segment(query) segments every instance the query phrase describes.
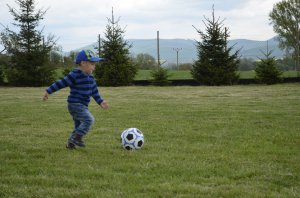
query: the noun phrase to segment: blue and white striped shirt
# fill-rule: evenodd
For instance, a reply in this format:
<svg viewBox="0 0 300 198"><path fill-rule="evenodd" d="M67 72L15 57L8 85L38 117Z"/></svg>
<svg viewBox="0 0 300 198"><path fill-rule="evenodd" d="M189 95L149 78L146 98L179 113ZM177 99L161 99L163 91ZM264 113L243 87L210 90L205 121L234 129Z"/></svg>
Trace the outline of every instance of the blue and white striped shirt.
<svg viewBox="0 0 300 198"><path fill-rule="evenodd" d="M90 99L91 95L99 105L101 104L103 100L100 95L97 88L97 85L93 76L94 75L89 75L84 73L79 69L75 69L72 71L66 76L61 80L59 80L54 83L45 90L50 94L51 94L61 89L66 87L70 87L70 94L67 101L70 103L80 103L86 105L87 107L90 101Z"/></svg>

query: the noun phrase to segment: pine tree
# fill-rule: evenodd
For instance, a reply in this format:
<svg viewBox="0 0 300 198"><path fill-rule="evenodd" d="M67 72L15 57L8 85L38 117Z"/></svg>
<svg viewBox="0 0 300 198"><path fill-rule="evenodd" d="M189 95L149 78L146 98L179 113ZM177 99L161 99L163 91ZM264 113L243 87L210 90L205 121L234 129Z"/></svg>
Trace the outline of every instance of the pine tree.
<svg viewBox="0 0 300 198"><path fill-rule="evenodd" d="M9 6L9 12L13 15L15 23L12 24L16 26L21 30L17 33L6 28L5 32L1 34L6 36L3 41L8 54L11 55L11 62L10 66L7 70L7 77L10 84L20 86L38 86L48 84L53 81L53 74L55 68L48 65L48 55L52 48L55 44L53 36L48 36L47 42L43 39L42 30L37 30L40 20L42 20L46 12L42 10L35 11L35 0L16 0L16 2L19 6L19 11Z"/></svg>
<svg viewBox="0 0 300 198"><path fill-rule="evenodd" d="M206 32L202 32L202 31L195 28L200 35L203 41L197 41L198 58L193 65L192 71L191 71L193 78L202 84L209 85L230 85L236 83L239 77L236 73L238 66L239 61L237 57L238 55L238 51L232 55L230 54L232 47L227 48L227 39L229 38L229 34L227 28L223 28L222 21L219 20L220 18L216 20L214 14L214 8L212 14L213 19L212 20L205 18L208 23L204 23L206 27Z"/></svg>
<svg viewBox="0 0 300 198"><path fill-rule="evenodd" d="M278 83L282 81L282 80L281 76L283 72L276 67L276 62L275 57L271 57L272 51L267 51L267 53L265 53L261 52L265 55L265 58L260 60L257 64L255 69L256 77L257 81L260 83L267 84L269 85Z"/></svg>
<svg viewBox="0 0 300 198"><path fill-rule="evenodd" d="M168 73L167 69L163 68L159 66L159 67L152 70L151 73L151 78L152 76L153 80L151 80L153 85L158 86L166 86L170 84L170 80L169 82L168 79L170 76Z"/></svg>
<svg viewBox="0 0 300 198"><path fill-rule="evenodd" d="M102 57L105 58L105 61L99 63L100 66L96 68L95 74L99 85L114 86L120 86L129 85L133 80L137 72L137 67L134 65L132 59L131 61L129 50L131 46L124 40L122 35L126 32L119 26L119 20L115 21L113 11L112 9L112 18L108 20L109 24L106 27L105 39L103 41L101 52Z"/></svg>

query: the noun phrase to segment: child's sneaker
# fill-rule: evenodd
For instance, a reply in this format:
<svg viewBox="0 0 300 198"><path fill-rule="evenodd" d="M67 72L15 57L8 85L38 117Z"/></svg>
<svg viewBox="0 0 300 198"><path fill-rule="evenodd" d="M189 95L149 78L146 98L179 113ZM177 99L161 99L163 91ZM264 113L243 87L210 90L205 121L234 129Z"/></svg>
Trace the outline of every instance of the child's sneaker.
<svg viewBox="0 0 300 198"><path fill-rule="evenodd" d="M72 149L76 149L75 144L72 143L68 141L66 145L66 148L72 150Z"/></svg>
<svg viewBox="0 0 300 198"><path fill-rule="evenodd" d="M81 147L85 147L85 145L83 141L82 140L82 135L76 134L76 133L72 135L68 142L69 144L73 144L75 148L75 145Z"/></svg>

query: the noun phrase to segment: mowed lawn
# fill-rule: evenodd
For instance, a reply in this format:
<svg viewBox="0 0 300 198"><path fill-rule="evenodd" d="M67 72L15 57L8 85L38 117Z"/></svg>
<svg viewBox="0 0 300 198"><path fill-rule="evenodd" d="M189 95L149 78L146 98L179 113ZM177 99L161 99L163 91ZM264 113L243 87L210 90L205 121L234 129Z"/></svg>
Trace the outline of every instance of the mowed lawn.
<svg viewBox="0 0 300 198"><path fill-rule="evenodd" d="M88 147L71 151L64 148L65 143L73 127L72 121L67 111L66 104L67 88L50 96L46 103L41 100L45 88L0 88L0 197L131 197L250 197L300 197L300 83L267 86L261 85L209 87L205 86L161 87L110 87L100 88L101 94L110 103L110 110L102 111L93 100L89 108L97 120L85 140ZM145 136L145 144L141 151L128 151L121 149L119 140L121 132L128 127L136 127L143 131Z"/></svg>
<svg viewBox="0 0 300 198"><path fill-rule="evenodd" d="M168 72L167 72L169 76L168 79L171 80L182 80L193 79L193 78L190 71L186 70L168 70ZM138 72L135 78L135 80L150 80L154 78L151 75L151 70L138 70ZM256 71L238 71L237 74L239 75L240 79L254 79L256 75L255 72ZM297 71L284 71L281 77L285 78L296 77L298 76Z"/></svg>

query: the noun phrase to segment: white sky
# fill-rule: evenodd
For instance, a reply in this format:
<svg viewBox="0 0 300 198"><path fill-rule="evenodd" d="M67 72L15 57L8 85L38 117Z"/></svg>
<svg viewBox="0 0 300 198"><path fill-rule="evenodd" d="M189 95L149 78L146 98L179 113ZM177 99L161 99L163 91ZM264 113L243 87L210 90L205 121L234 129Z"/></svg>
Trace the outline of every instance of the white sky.
<svg viewBox="0 0 300 198"><path fill-rule="evenodd" d="M124 35L126 39L151 39L156 38L156 32L160 30L160 38L171 38L194 39L199 40L199 35L192 26L193 25L204 32L205 28L203 22L204 16L211 18L212 6L214 3L215 11L215 16L224 19L224 26L229 28L230 34L230 39L235 39L266 40L272 38L275 34L269 20L268 16L272 9L274 4L281 0L162 0L68 0L36 0L36 9L48 9L45 19L40 22L40 28L44 27L44 35L53 34L59 39L57 43L62 46L64 51L67 51L85 46L97 41L98 34L104 37L105 28L108 23L107 17L111 18L111 11L113 6L116 19L120 17L120 24L126 31ZM9 13L7 5L19 9L14 0L0 0L0 23L13 29L13 16Z"/></svg>

